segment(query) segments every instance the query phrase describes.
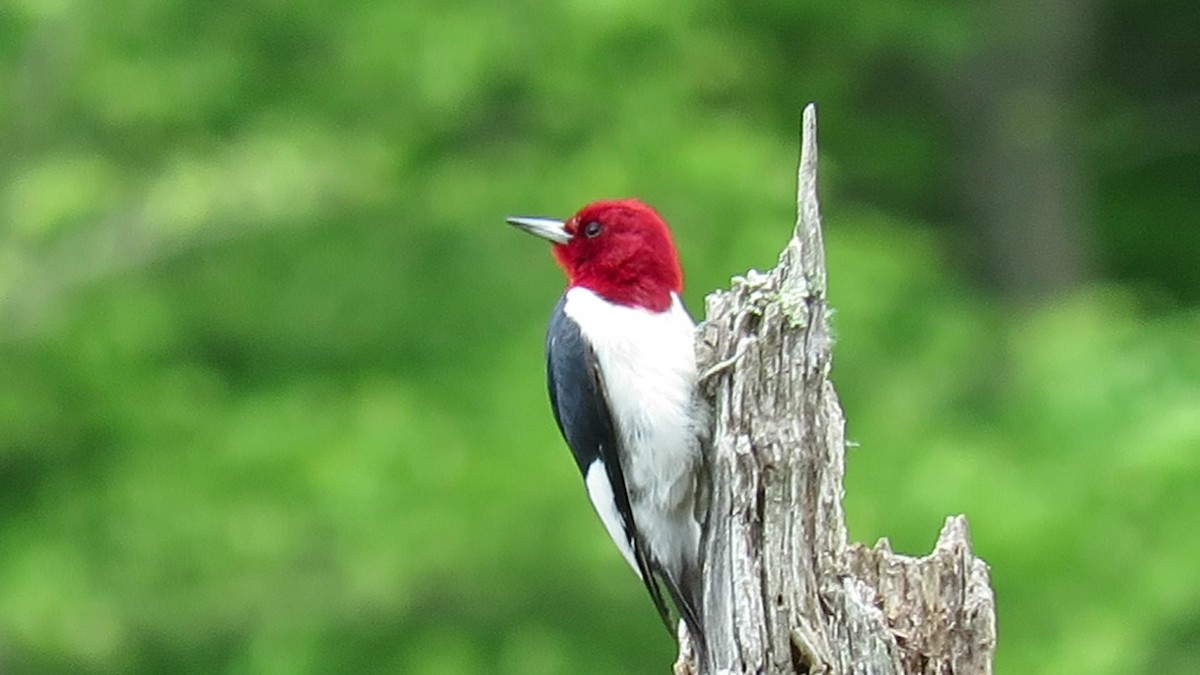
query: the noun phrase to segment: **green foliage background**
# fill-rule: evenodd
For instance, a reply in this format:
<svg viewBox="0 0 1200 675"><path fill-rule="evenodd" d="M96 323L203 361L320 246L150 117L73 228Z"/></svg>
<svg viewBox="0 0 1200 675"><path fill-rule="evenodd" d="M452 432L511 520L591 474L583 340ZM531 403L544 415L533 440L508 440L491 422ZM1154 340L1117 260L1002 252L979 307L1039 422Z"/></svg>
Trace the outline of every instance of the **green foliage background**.
<svg viewBox="0 0 1200 675"><path fill-rule="evenodd" d="M771 266L791 227L799 112L806 100L819 102L831 300L838 310L835 378L849 419L848 514L854 539L889 537L900 551L927 552L946 513L968 513L978 553L991 564L999 611L998 673L1200 673L1200 277L1195 5L1094 2L1095 33L1073 111L1097 263L1094 280L1031 303L982 291L968 261L976 239L956 198L958 136L935 84L986 46L991 26L971 9L926 1L843 3L534 2L9 0L0 6L0 673L666 673L673 645L592 514L545 403L541 344L544 322L563 284L544 247L502 225L505 214L566 215L591 198L640 195L672 221L688 273L690 307L737 272Z"/></svg>

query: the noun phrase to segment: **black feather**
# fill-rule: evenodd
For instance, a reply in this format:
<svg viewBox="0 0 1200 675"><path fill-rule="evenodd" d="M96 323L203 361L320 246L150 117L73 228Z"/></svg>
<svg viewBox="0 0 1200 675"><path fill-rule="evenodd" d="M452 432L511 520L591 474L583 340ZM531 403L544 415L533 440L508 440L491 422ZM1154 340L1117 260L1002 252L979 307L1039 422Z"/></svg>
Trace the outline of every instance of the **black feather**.
<svg viewBox="0 0 1200 675"><path fill-rule="evenodd" d="M694 636L699 634L698 618L690 600L685 598L677 581L658 573L659 566L651 560L648 547L639 538L622 467L619 436L616 431L593 350L581 333L578 325L564 313L566 298L565 294L554 309L547 336L547 362L549 393L556 421L583 476L597 459L603 462L626 537L633 552L638 571L661 619L668 631L675 635L669 607L664 598L662 587L666 587L672 599L680 609Z"/></svg>

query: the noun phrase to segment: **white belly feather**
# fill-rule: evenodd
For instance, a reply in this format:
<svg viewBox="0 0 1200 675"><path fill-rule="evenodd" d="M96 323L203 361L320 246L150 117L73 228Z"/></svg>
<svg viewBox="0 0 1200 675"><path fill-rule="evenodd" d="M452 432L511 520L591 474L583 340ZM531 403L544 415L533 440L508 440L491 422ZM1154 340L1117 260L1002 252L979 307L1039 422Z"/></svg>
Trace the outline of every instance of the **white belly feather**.
<svg viewBox="0 0 1200 675"><path fill-rule="evenodd" d="M677 295L672 294L673 303L665 313L607 303L588 289L577 287L568 292L564 312L577 323L594 351L602 372L610 410L625 453L622 465L635 521L651 552L660 562L672 566L696 561L700 531L694 512L695 484L701 459L701 441L705 426L696 395L696 368L693 343L695 327ZM607 505L595 504L602 517ZM612 535L612 524L605 522Z"/></svg>

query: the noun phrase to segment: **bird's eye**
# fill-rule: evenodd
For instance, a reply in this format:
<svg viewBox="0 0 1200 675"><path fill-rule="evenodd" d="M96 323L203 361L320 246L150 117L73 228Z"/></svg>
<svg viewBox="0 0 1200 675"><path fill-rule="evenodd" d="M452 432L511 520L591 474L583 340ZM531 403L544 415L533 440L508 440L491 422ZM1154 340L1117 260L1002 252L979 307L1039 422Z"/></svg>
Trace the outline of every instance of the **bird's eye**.
<svg viewBox="0 0 1200 675"><path fill-rule="evenodd" d="M602 226L599 222L593 221L586 224L584 228L584 233L586 237L593 238L599 235L602 231Z"/></svg>

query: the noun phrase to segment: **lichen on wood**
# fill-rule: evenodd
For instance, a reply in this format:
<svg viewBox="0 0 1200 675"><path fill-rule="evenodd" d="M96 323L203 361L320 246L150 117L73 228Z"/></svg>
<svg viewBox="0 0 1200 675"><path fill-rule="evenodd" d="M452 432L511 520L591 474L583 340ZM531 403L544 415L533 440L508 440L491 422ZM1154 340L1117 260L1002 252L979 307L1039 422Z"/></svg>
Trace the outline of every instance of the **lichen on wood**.
<svg viewBox="0 0 1200 675"><path fill-rule="evenodd" d="M816 111L811 104L804 112L798 187L798 217L792 236L773 271L735 278L729 290L709 294L697 344L703 387L713 406L714 433L709 462L711 489L704 547L704 625L707 647L701 664L683 629L677 674L916 674L963 675L990 674L995 638L994 603L986 565L972 554L964 516L949 518L933 554L919 559L894 554L884 540L871 549L848 544L843 507L845 446L843 413L829 378L832 348L820 214L817 193Z"/></svg>

